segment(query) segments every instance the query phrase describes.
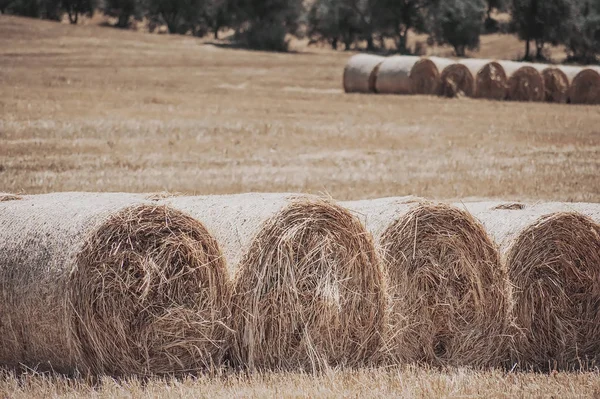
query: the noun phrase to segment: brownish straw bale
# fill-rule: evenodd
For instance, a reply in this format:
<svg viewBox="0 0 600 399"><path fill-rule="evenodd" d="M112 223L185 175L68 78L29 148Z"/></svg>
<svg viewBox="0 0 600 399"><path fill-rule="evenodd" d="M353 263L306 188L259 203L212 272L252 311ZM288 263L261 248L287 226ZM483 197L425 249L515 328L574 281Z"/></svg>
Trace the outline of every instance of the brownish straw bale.
<svg viewBox="0 0 600 399"><path fill-rule="evenodd" d="M235 365L242 367L283 370L294 369L318 370L328 366L357 365L366 363L380 348L385 312L385 281L371 238L359 221L343 208L319 197L284 194L244 194L228 196L183 197L166 200L170 205L202 218L208 229L213 232L223 250L233 278L235 291L232 304L232 324L236 333L236 341L232 350L232 359Z"/></svg>
<svg viewBox="0 0 600 399"><path fill-rule="evenodd" d="M540 72L531 64L508 61L499 61L500 64L504 70L507 78L507 89L506 98L512 101L535 102L541 102L545 100L545 93L544 80Z"/></svg>
<svg viewBox="0 0 600 399"><path fill-rule="evenodd" d="M22 199L22 196L17 195L10 193L0 193L0 202L9 201L19 200Z"/></svg>
<svg viewBox="0 0 600 399"><path fill-rule="evenodd" d="M411 70L410 74L413 94L436 95L440 95L441 85L441 73L446 67L455 63L455 61L449 59L437 57L424 57L415 63Z"/></svg>
<svg viewBox="0 0 600 399"><path fill-rule="evenodd" d="M377 93L390 94L413 94L413 87L411 79L411 71L416 62L417 62L421 59L416 56L393 56L385 59L378 68L375 87Z"/></svg>
<svg viewBox="0 0 600 399"><path fill-rule="evenodd" d="M499 243L513 289L511 314L514 321L512 332L514 340L511 346L512 362L520 367L541 370L559 369L563 370L598 365L600 356L600 253L600 204L565 204L555 203L528 205L521 209L500 209L497 204L478 203L464 205L480 218Z"/></svg>
<svg viewBox="0 0 600 399"><path fill-rule="evenodd" d="M375 81L377 74L377 67L384 61L385 57L367 54L358 54L351 57L348 61L345 67L343 77L343 85L346 93L356 92L365 93L370 93L375 92Z"/></svg>
<svg viewBox="0 0 600 399"><path fill-rule="evenodd" d="M561 103L566 103L568 99L569 82L569 78L566 73L557 66L541 64L529 64L532 66L540 73L544 81L545 96L544 97L546 102Z"/></svg>
<svg viewBox="0 0 600 399"><path fill-rule="evenodd" d="M63 193L25 197L21 200L0 203L0 278L1 282L0 364L10 367L25 367L68 373L85 373L121 375L176 374L219 363L230 335L224 323L228 313L229 286L225 267L217 243L197 220L169 207L150 204L140 196L121 194Z"/></svg>
<svg viewBox="0 0 600 399"><path fill-rule="evenodd" d="M600 68L596 67L585 67L573 79L571 85L569 95L571 104L600 104Z"/></svg>
<svg viewBox="0 0 600 399"><path fill-rule="evenodd" d="M441 83L440 92L441 96L452 98L457 97L464 97L462 96L474 97L475 93L475 78L467 66L459 63L454 63L444 68L440 76Z"/></svg>
<svg viewBox="0 0 600 399"><path fill-rule="evenodd" d="M508 287L505 272L501 267L497 252L482 226L466 212L450 205L396 198L343 203L365 217L367 226L376 238L382 255L385 272L388 276L391 301L389 310L390 328L386 334L386 350L394 361L424 362L436 366L465 366L482 367L502 364L506 357L505 344Z"/></svg>
<svg viewBox="0 0 600 399"><path fill-rule="evenodd" d="M504 70L498 61L475 59L465 59L460 61L460 63L468 67L471 72L475 77L475 84L476 88L475 97L480 98L484 98L496 100L503 100L506 98L507 92L508 79Z"/></svg>

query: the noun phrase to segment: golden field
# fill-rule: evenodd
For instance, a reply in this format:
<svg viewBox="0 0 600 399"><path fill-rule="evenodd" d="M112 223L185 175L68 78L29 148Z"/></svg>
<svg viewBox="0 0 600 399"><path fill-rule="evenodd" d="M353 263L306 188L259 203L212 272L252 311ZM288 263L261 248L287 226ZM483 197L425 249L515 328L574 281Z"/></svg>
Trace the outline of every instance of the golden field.
<svg viewBox="0 0 600 399"><path fill-rule="evenodd" d="M340 200L410 194L448 200L482 198L600 202L600 107L551 104L533 104L412 96L346 95L341 88L342 69L350 53L303 47L290 54L252 52L189 37L142 34L90 25L78 26L0 16L0 191L30 194L57 191L163 191L210 194L264 191L327 193ZM0 397L138 397L146 395L172 397L390 397L520 397L575 397L600 395L600 377L598 372L541 374L400 368L390 370L332 371L316 376L301 374L221 374L180 381L115 381L107 379L95 385L75 380L38 376L0 378ZM480 56L507 58L522 45L514 38L497 35L483 39Z"/></svg>

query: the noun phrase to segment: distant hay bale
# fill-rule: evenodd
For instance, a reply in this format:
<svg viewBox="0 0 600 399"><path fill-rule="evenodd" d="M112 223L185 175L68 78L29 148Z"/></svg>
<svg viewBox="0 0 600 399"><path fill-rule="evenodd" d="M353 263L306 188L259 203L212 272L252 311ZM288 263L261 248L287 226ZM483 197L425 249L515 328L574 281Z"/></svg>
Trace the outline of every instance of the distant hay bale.
<svg viewBox="0 0 600 399"><path fill-rule="evenodd" d="M358 54L351 57L346 64L343 75L343 85L346 93L358 92L361 93L371 93L375 92L375 78L376 80L378 66L384 61L385 57L367 54Z"/></svg>
<svg viewBox="0 0 600 399"><path fill-rule="evenodd" d="M600 104L600 68L596 67L585 67L573 79L571 85L569 95L571 104Z"/></svg>
<svg viewBox="0 0 600 399"><path fill-rule="evenodd" d="M521 209L499 209L496 204L477 203L464 205L477 216L494 236L500 247L512 287L511 316L514 322L511 352L512 363L524 369L549 370L567 370L597 366L600 359L600 335L598 329L600 325L600 226L600 207L596 204L548 204L528 205Z"/></svg>
<svg viewBox="0 0 600 399"><path fill-rule="evenodd" d="M433 95L439 95L441 87L441 73L446 67L455 63L453 60L439 57L423 57L413 65L410 74L412 89L412 94Z"/></svg>
<svg viewBox="0 0 600 399"><path fill-rule="evenodd" d="M474 97L476 88L475 83L475 76L467 66L460 63L454 63L444 68L440 76L441 83L439 95L450 98L467 96L468 97Z"/></svg>
<svg viewBox="0 0 600 399"><path fill-rule="evenodd" d="M533 67L540 73L544 81L544 85L545 93L544 98L546 102L559 103L566 103L568 99L568 95L570 80L566 73L557 66L542 64L529 64Z"/></svg>
<svg viewBox="0 0 600 399"><path fill-rule="evenodd" d="M62 193L25 197L21 200L0 203L0 301L0 364L12 368L26 367L42 371L121 375L176 375L220 364L230 337L227 326L229 287L226 270L217 243L197 220L171 208L152 204L135 195L116 194Z"/></svg>
<svg viewBox="0 0 600 399"><path fill-rule="evenodd" d="M545 100L545 94L544 79L541 74L532 64L508 61L499 61L507 78L507 89L506 98L511 101L534 102L541 102Z"/></svg>
<svg viewBox="0 0 600 399"><path fill-rule="evenodd" d="M414 56L393 56L385 59L378 68L375 89L377 93L390 94L413 94L413 87L411 77L411 71L416 62L420 61L420 57Z"/></svg>
<svg viewBox="0 0 600 399"><path fill-rule="evenodd" d="M364 364L379 350L384 322L385 298L385 282L379 261L371 238L359 221L343 208L319 197L284 194L243 194L230 196L182 197L166 200L169 205L201 217L207 227L217 238L224 253L233 278L232 325L236 335L231 355L234 365L241 367L282 370L319 370L329 366L350 366Z"/></svg>
<svg viewBox="0 0 600 399"><path fill-rule="evenodd" d="M477 59L465 59L460 61L460 63L468 67L471 72L475 77L475 97L497 100L503 100L506 98L508 81L506 74L498 61Z"/></svg>
<svg viewBox="0 0 600 399"><path fill-rule="evenodd" d="M384 270L389 279L390 313L385 349L395 362L423 362L437 366L465 366L480 367L501 365L506 358L505 343L508 289L505 270L501 268L497 252L482 226L466 212L452 206L402 198L388 198L378 200L347 202L343 204L365 217L367 226L376 238L383 260Z"/></svg>

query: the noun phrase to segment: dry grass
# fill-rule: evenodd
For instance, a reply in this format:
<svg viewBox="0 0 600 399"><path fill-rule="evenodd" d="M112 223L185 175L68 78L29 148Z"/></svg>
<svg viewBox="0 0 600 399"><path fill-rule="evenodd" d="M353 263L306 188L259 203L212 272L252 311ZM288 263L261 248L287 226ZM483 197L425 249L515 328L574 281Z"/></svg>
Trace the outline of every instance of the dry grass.
<svg viewBox="0 0 600 399"><path fill-rule="evenodd" d="M314 50L293 54L271 54L222 48L187 37L141 34L91 26L72 26L0 16L0 191L31 193L75 190L156 192L163 191L212 194L258 191L326 192L339 199L411 194L434 198L496 197L600 201L600 182L596 175L600 166L600 114L597 107L501 103L468 99L452 100L430 97L344 95L341 75L349 53ZM487 55L494 49L483 45Z"/></svg>
<svg viewBox="0 0 600 399"><path fill-rule="evenodd" d="M600 375L596 372L574 373L554 373L550 375L527 373L505 373L498 371L480 372L461 369L442 371L411 367L352 371L333 371L316 376L299 373L255 373L249 376L244 374L233 374L216 377L202 376L197 379L143 381L136 379L118 381L105 377L95 387L78 380L70 380L60 377L25 376L18 378L10 376L0 378L0 396L17 399L28 399L32 397L78 398L83 396L93 398L132 398L151 397L174 398L229 398L233 397L254 398L276 397L289 398L335 398L344 397L377 398L402 397L413 398L447 397L454 398L511 398L518 397L563 398L597 397L600 393Z"/></svg>

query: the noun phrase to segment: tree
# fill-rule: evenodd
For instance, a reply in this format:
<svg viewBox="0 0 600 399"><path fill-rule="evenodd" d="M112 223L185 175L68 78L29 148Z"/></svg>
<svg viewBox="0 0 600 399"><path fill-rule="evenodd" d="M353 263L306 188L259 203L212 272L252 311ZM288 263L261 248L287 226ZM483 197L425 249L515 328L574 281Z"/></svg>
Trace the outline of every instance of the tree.
<svg viewBox="0 0 600 399"><path fill-rule="evenodd" d="M132 17L138 20L141 20L144 12L144 4L139 0L104 0L104 5L102 9L105 15L118 18L116 26L124 29L129 27L130 20Z"/></svg>
<svg viewBox="0 0 600 399"><path fill-rule="evenodd" d="M374 17L376 29L383 31L384 36L391 37L394 39L397 50L401 53L408 53L407 45L408 31L413 29L419 32L426 33L425 17L427 8L431 5L432 0L377 0L374 5Z"/></svg>
<svg viewBox="0 0 600 399"><path fill-rule="evenodd" d="M505 6L505 1L503 0L486 0L487 6L487 15L486 19L491 21L491 14L494 9L499 10L503 10Z"/></svg>
<svg viewBox="0 0 600 399"><path fill-rule="evenodd" d="M213 32L214 39L218 39L218 32L223 28L227 26L231 23L231 16L233 11L229 0L207 0L204 9L204 19Z"/></svg>
<svg viewBox="0 0 600 399"><path fill-rule="evenodd" d="M534 40L536 47L536 59L543 59L542 51L546 43L551 43L556 45L564 41L568 35L573 22L574 4L574 0L511 0L511 14L513 23L519 38L526 42L525 55L524 59L530 59L530 42ZM578 2L582 0L575 0Z"/></svg>
<svg viewBox="0 0 600 399"><path fill-rule="evenodd" d="M97 2L94 0L61 0L61 7L68 15L69 20L71 24L77 24L79 15L83 14L87 15L91 17L92 16L97 5Z"/></svg>
<svg viewBox="0 0 600 399"><path fill-rule="evenodd" d="M464 56L467 49L477 49L479 46L481 33L486 10L486 6L483 0L442 0L433 5L430 9L431 38L438 44L448 44L453 47L456 55L460 57Z"/></svg>
<svg viewBox="0 0 600 399"><path fill-rule="evenodd" d="M598 61L597 57L600 52L600 0L585 0L579 2L575 10L572 24L571 25L570 33L564 43L567 47L570 59L576 61L583 63L594 63Z"/></svg>
<svg viewBox="0 0 600 399"><path fill-rule="evenodd" d="M344 44L347 51L354 42L359 31L359 22L357 16L344 0L317 0L312 5L308 13L308 36L315 41L327 41L333 49L337 49L340 39Z"/></svg>
<svg viewBox="0 0 600 399"><path fill-rule="evenodd" d="M153 19L162 21L168 26L169 33L184 34L190 31L195 34L201 23L205 5L203 0L148 0L148 10L149 16Z"/></svg>

